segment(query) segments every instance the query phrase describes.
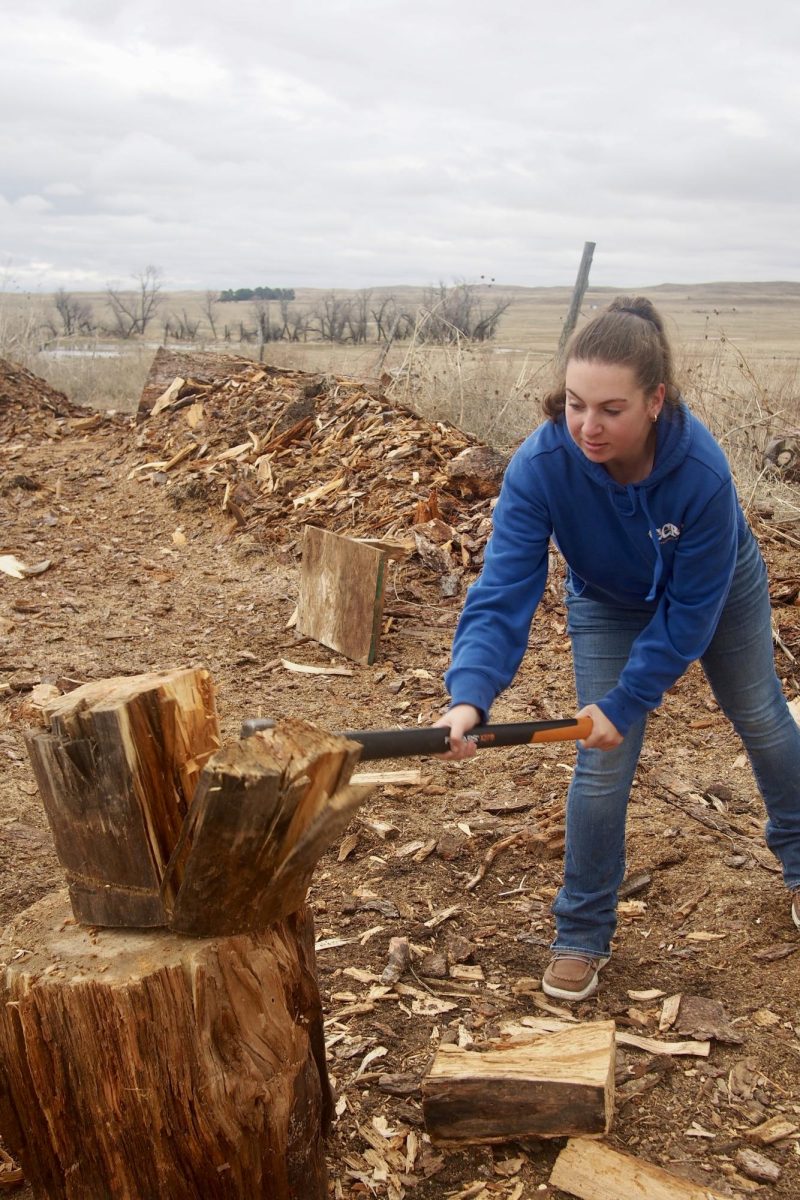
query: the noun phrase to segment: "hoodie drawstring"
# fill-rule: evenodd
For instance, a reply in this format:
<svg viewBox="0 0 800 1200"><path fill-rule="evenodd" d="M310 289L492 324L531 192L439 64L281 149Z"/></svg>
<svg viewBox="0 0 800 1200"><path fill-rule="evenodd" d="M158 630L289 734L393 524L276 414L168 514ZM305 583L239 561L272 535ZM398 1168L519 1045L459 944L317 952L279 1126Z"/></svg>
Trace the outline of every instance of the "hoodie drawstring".
<svg viewBox="0 0 800 1200"><path fill-rule="evenodd" d="M645 599L649 602L656 599L657 589L663 574L664 565L659 534L658 530L655 526L647 505L646 494L643 489L636 492L648 525L651 538L655 548L656 558L650 591ZM629 490L636 491L630 485Z"/></svg>

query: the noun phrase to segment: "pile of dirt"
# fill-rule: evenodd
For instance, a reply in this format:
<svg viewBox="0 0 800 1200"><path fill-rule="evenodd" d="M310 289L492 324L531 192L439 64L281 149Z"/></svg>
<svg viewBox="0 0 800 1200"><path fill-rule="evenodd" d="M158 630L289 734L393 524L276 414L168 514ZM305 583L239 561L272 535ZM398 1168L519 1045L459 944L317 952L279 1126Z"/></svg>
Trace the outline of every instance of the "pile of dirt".
<svg viewBox="0 0 800 1200"><path fill-rule="evenodd" d="M350 536L400 542L440 579L444 595L456 595L463 577L478 570L490 528L490 513L507 459L448 423L427 421L410 409L391 402L378 387L348 378L313 376L232 358L226 372L224 356L187 355L183 364L174 353L169 360L157 360L146 384L140 409L139 457L131 476L163 485L175 506L218 507L233 517L236 530L265 545L292 545L308 522ZM171 371L177 372L157 397L154 393Z"/></svg>
<svg viewBox="0 0 800 1200"><path fill-rule="evenodd" d="M42 379L20 365L0 358L0 434L4 438L36 438L61 436L64 420L68 418L84 418L88 415L91 420L98 420L100 416L89 409L75 405L61 392L54 389Z"/></svg>

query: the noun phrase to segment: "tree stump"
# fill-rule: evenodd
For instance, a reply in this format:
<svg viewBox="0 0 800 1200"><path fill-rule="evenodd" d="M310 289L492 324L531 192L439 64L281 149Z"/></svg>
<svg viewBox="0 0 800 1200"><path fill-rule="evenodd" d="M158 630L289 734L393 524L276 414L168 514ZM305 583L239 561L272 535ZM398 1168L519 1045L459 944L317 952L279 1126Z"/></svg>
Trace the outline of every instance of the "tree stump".
<svg viewBox="0 0 800 1200"><path fill-rule="evenodd" d="M65 890L28 908L0 937L0 1127L11 1151L19 1158L36 1197L77 1200L322 1200L328 1193L322 1141L331 1115L320 1003L314 965L313 925L306 907L260 934L191 940L166 930L90 929L74 922Z"/></svg>

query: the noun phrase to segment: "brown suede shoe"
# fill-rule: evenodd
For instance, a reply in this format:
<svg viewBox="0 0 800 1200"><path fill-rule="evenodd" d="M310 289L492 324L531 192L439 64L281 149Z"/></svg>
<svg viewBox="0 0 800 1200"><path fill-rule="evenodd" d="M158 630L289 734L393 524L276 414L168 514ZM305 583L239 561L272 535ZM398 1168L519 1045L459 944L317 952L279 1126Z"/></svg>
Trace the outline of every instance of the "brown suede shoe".
<svg viewBox="0 0 800 1200"><path fill-rule="evenodd" d="M596 957L568 951L556 951L544 974L542 981L542 990L548 996L564 1000L575 1001L584 999L593 993L597 987L598 973L608 962L608 957Z"/></svg>
<svg viewBox="0 0 800 1200"><path fill-rule="evenodd" d="M793 921L796 927L800 930L800 889L796 889L793 894L791 913Z"/></svg>

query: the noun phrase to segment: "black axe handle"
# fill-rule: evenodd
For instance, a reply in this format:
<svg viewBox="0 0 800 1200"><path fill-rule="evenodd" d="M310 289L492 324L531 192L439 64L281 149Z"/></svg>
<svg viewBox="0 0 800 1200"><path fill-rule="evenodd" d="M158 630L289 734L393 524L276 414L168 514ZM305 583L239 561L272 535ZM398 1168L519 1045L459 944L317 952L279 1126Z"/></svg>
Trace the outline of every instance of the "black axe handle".
<svg viewBox="0 0 800 1200"><path fill-rule="evenodd" d="M361 761L441 754L449 751L449 729L445 727L422 727L414 729L393 729L370 731L347 731L337 735L362 744ZM478 749L507 747L511 746L580 739L588 737L592 729L591 717L572 719L474 726L465 736L467 740L473 741ZM240 736L246 737L261 730L272 728L276 722L267 718L255 718L244 721Z"/></svg>

